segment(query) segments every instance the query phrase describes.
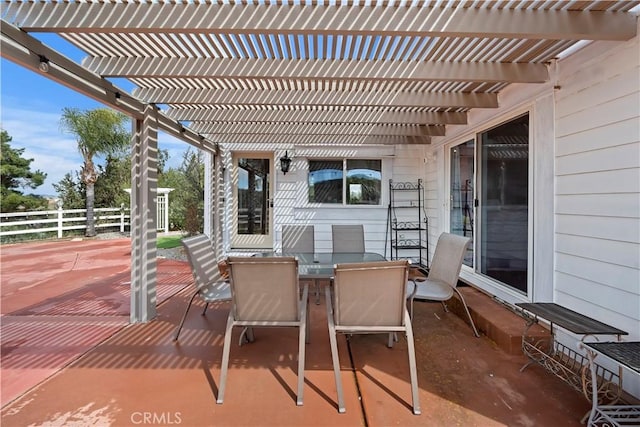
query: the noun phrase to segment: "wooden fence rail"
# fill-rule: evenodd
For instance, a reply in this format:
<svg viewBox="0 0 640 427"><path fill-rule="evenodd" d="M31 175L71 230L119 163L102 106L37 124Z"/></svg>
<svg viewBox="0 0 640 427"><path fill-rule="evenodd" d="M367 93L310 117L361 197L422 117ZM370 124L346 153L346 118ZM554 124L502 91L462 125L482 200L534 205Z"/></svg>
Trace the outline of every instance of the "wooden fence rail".
<svg viewBox="0 0 640 427"><path fill-rule="evenodd" d="M55 210L6 213L0 213L0 237L24 235L39 233L54 233L61 239L66 231L86 229L86 209L59 209ZM123 233L128 230L130 217L128 208L94 208L95 228L100 229L109 229Z"/></svg>

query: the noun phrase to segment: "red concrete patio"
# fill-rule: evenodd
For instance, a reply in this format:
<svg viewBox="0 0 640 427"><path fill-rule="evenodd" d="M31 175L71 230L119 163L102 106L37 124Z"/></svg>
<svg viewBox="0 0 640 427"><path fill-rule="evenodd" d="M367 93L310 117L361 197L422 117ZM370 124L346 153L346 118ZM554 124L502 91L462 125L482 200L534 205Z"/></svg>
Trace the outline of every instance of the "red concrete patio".
<svg viewBox="0 0 640 427"><path fill-rule="evenodd" d="M468 325L454 313L444 313L439 303L416 303L414 323L422 416L412 415L406 344L402 337L393 349L386 348L386 336L366 335L339 340L347 413L338 414L324 304L310 306L311 340L307 347L304 406L295 405L297 338L296 330L258 329L255 343L232 348L225 404L215 404L224 328L229 306L227 302L210 306L206 316L200 316L201 303L192 310L177 344L172 341L172 334L190 295L191 276L187 263L162 259L158 263L158 318L146 324L128 325L130 243L129 239L35 243L3 246L1 254L2 426L50 425L182 425L189 426L326 425L343 426L436 425L493 426L577 425L590 406L584 397L536 365L519 372L526 359L485 336L474 338ZM471 292L469 302L475 312L513 323L520 320L494 302ZM479 318L479 327L485 331L493 327Z"/></svg>

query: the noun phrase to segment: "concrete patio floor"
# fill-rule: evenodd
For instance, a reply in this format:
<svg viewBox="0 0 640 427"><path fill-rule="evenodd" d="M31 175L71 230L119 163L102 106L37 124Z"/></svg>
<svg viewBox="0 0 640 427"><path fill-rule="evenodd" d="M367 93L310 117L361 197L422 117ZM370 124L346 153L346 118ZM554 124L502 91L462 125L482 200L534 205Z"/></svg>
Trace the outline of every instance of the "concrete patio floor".
<svg viewBox="0 0 640 427"><path fill-rule="evenodd" d="M526 360L523 355L506 352L488 337L474 338L468 325L454 313L444 313L441 304L416 302L414 324L422 415L412 415L406 343L403 337L392 349L386 348L386 336L364 335L338 339L347 413L338 414L324 303L310 305L311 341L307 346L304 407L295 406L297 337L295 329L257 329L255 343L237 347L238 330L232 347L225 403L216 405L223 334L229 303L212 304L204 317L200 315L203 305L198 303L190 313L178 343L172 342L172 335L189 298L191 277L187 263L160 259L158 267L158 318L146 324L128 325L129 239L105 241L53 242L2 246L2 273L2 406L1 422L3 426L49 425L54 426L88 425L281 426L392 426L451 426L578 426L589 405L584 397L536 365L519 372ZM505 309L490 301L499 317Z"/></svg>

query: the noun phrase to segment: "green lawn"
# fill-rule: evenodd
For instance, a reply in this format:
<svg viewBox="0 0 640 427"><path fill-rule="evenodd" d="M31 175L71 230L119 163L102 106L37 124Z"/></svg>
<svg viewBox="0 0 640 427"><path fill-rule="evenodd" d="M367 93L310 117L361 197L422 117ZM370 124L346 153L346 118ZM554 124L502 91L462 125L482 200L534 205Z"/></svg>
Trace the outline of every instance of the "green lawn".
<svg viewBox="0 0 640 427"><path fill-rule="evenodd" d="M181 241L183 237L182 235L173 235L169 236L162 236L158 237L157 242L157 247L160 249L168 249L178 247L181 245Z"/></svg>

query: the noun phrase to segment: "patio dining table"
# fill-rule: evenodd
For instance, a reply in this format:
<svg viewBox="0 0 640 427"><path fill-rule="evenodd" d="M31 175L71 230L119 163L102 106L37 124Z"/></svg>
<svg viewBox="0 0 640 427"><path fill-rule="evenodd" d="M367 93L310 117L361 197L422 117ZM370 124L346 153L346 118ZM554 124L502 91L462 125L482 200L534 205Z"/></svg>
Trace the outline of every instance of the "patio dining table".
<svg viewBox="0 0 640 427"><path fill-rule="evenodd" d="M358 263L380 261L384 261L385 257L377 253L370 252L358 253L331 253L327 252L317 253L299 253L265 252L256 254L256 256L268 257L277 256L294 256L298 259L299 279L332 279L334 272L334 265L344 263Z"/></svg>

